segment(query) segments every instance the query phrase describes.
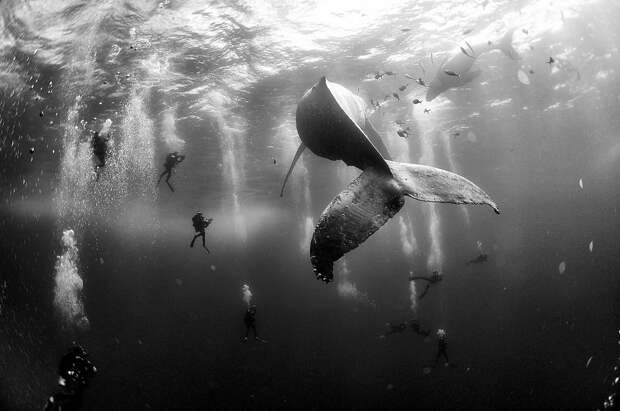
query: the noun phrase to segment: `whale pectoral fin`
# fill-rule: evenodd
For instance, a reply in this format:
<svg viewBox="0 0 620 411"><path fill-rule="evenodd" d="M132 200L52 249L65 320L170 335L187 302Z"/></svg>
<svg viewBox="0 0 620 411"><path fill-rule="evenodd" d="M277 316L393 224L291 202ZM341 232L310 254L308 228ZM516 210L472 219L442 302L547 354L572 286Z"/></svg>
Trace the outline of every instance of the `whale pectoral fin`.
<svg viewBox="0 0 620 411"><path fill-rule="evenodd" d="M473 183L460 175L451 172L428 166L387 161L393 175L403 194L420 201L460 204L487 204L499 215L499 210L496 204L483 190Z"/></svg>
<svg viewBox="0 0 620 411"><path fill-rule="evenodd" d="M392 176L377 168L368 168L333 199L323 212L315 229L310 248L310 257L316 277L326 282L330 282L333 278L333 263L346 253L356 248L374 233L401 209L404 204L404 196Z"/></svg>
<svg viewBox="0 0 620 411"><path fill-rule="evenodd" d="M288 179L291 174L296 163L306 147L304 143L302 142L298 148L296 152L290 167L286 175L281 188L280 197L283 197L284 190Z"/></svg>
<svg viewBox="0 0 620 411"><path fill-rule="evenodd" d="M385 160L390 160L391 157L384 143L383 142L381 137L374 127L370 121L366 117L364 126L362 130L377 150Z"/></svg>

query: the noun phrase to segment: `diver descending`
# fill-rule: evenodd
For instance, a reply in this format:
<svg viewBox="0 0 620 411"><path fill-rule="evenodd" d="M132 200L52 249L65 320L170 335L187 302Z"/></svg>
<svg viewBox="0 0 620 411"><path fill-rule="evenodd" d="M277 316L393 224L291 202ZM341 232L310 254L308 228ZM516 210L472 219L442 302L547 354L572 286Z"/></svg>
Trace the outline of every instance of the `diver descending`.
<svg viewBox="0 0 620 411"><path fill-rule="evenodd" d="M202 241L203 247L209 254L210 252L206 246L205 241L205 237L206 233L205 232L206 228L210 225L213 220L212 218L205 219L199 210L192 218L193 227L197 233L193 238L189 246L193 248L195 240L199 237L202 237Z"/></svg>
<svg viewBox="0 0 620 411"><path fill-rule="evenodd" d="M412 319L409 321L409 325L413 332L417 334L422 336L427 337L430 335L431 330L429 329L424 329L421 325L417 319Z"/></svg>
<svg viewBox="0 0 620 411"><path fill-rule="evenodd" d="M390 322L385 323L386 328L386 332L380 336L383 338L387 336L387 335L396 334L396 333L401 334L407 329L407 323L393 324Z"/></svg>
<svg viewBox="0 0 620 411"><path fill-rule="evenodd" d="M438 339L437 352L435 358L434 368L436 367L439 361L440 357L444 356L445 360L445 366L451 365L447 352L447 339L445 330L439 328L436 334Z"/></svg>
<svg viewBox="0 0 620 411"><path fill-rule="evenodd" d="M488 258L488 255L484 253L482 253L477 257L467 262L466 265L474 264L478 264L486 262Z"/></svg>
<svg viewBox="0 0 620 411"><path fill-rule="evenodd" d="M267 341L260 338L257 333L256 326L256 315L257 309L256 305L252 305L248 307L244 316L244 323L246 327L246 333L242 341L243 342L247 342L250 330L252 330L254 334L254 339L259 342L266 343Z"/></svg>
<svg viewBox="0 0 620 411"><path fill-rule="evenodd" d="M428 277L414 276L410 276L408 281L423 280L428 282L424 290L420 296L419 295L418 300L422 300L429 290L431 286L437 283L442 281L442 277L439 271L433 271L432 275Z"/></svg>
<svg viewBox="0 0 620 411"><path fill-rule="evenodd" d="M159 184L162 178L167 175L165 182L169 187L172 192L174 192L174 188L169 181L172 175L172 171L174 167L175 167L185 159L185 156L179 154L175 150L175 152L168 154L165 161L164 166L165 170L160 174L157 184Z"/></svg>
<svg viewBox="0 0 620 411"><path fill-rule="evenodd" d="M94 164L96 175L96 180L99 180L100 173L102 168L105 167L105 163L107 152L107 145L109 138L109 134L107 137L103 137L100 133L95 131L92 136L91 143L93 154Z"/></svg>
<svg viewBox="0 0 620 411"><path fill-rule="evenodd" d="M44 409L46 411L69 411L81 409L83 404L83 393L91 378L96 374L97 370L95 366L88 360L88 354L84 348L74 343L67 353L61 358L58 371L59 377L58 384L62 389L49 398Z"/></svg>

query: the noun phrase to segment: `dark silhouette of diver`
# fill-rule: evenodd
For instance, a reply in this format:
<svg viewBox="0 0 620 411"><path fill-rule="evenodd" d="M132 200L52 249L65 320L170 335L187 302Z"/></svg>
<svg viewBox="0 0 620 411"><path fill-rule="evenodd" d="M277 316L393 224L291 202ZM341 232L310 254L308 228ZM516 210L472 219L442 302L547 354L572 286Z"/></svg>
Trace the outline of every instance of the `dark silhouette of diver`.
<svg viewBox="0 0 620 411"><path fill-rule="evenodd" d="M248 307L244 316L244 323L246 327L246 333L242 341L243 342L247 341L250 330L252 330L254 334L254 340L261 342L267 342L260 338L257 333L256 326L256 314L257 310L256 305L252 305Z"/></svg>
<svg viewBox="0 0 620 411"><path fill-rule="evenodd" d="M422 327L417 319L412 319L409 321L409 325L413 332L417 334L422 336L427 337L430 335L430 329L425 329Z"/></svg>
<svg viewBox="0 0 620 411"><path fill-rule="evenodd" d="M88 360L88 354L84 348L74 343L74 344L60 360L58 371L59 377L58 385L63 388L49 398L44 409L46 411L72 411L82 409L84 389L87 387L90 380L96 374L97 370L95 366Z"/></svg>
<svg viewBox="0 0 620 411"><path fill-rule="evenodd" d="M192 218L192 222L195 230L198 234L194 236L189 247L193 247L195 241L198 237L202 237L202 244L206 251L210 253L209 249L206 247L205 240L205 229L210 225L213 220L212 218L204 218L201 212L197 212Z"/></svg>
<svg viewBox="0 0 620 411"><path fill-rule="evenodd" d="M437 283L442 281L442 277L439 271L433 271L432 275L428 277L416 276L410 276L409 279L411 281L419 280L423 280L428 282L424 290L420 296L418 296L418 300L419 300L423 299L428 292L431 286Z"/></svg>
<svg viewBox="0 0 620 411"><path fill-rule="evenodd" d="M445 357L445 366L451 365L448 355L447 350L447 339L445 330L439 328L436 334L438 339L437 352L435 357L435 361L434 366L436 367L439 361L440 357Z"/></svg>
<svg viewBox="0 0 620 411"><path fill-rule="evenodd" d="M159 177L157 185L165 175L167 175L166 182L170 189L170 190L174 192L174 188L172 186L169 182L169 180L171 177L173 168L184 160L186 156L178 154L175 150L175 152L168 154L165 161L164 165L165 169Z"/></svg>
<svg viewBox="0 0 620 411"><path fill-rule="evenodd" d="M96 178L97 182L99 179L101 168L105 167L105 163L107 152L107 143L110 137L104 137L99 134L99 132L94 131L91 141L91 144L95 161L95 166Z"/></svg>
<svg viewBox="0 0 620 411"><path fill-rule="evenodd" d="M386 325L386 332L380 337L385 337L388 335L399 333L399 334L404 332L407 328L407 323L393 324L391 322L387 322Z"/></svg>
<svg viewBox="0 0 620 411"><path fill-rule="evenodd" d="M477 257L469 261L468 261L466 265L474 264L478 264L486 262L488 258L488 255L484 253L482 253Z"/></svg>

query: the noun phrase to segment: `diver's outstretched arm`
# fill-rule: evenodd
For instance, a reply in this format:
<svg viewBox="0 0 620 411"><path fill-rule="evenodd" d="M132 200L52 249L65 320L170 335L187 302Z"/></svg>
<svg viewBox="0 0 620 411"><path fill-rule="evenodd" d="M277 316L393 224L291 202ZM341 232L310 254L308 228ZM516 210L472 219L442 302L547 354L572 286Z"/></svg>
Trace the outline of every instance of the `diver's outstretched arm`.
<svg viewBox="0 0 620 411"><path fill-rule="evenodd" d="M426 287L422 293L418 298L418 300L420 300L424 298L424 297L427 293L429 289L431 284L429 283L431 282L429 282Z"/></svg>

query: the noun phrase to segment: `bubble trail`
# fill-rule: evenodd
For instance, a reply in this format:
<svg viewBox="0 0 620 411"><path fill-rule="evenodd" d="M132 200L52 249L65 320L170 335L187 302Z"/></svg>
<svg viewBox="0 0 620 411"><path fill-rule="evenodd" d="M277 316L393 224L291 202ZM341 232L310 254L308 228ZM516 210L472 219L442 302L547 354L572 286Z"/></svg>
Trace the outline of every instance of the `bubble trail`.
<svg viewBox="0 0 620 411"><path fill-rule="evenodd" d="M78 250L74 232L71 228L63 231L62 240L64 251L62 255L58 256L55 268L55 276L54 303L57 309L66 325L73 326L83 329L89 328L89 322L85 312L81 296L83 285L83 281L79 274L78 263Z"/></svg>
<svg viewBox="0 0 620 411"><path fill-rule="evenodd" d="M248 307L251 305L252 293L250 289L249 285L245 284L242 287L242 298Z"/></svg>

